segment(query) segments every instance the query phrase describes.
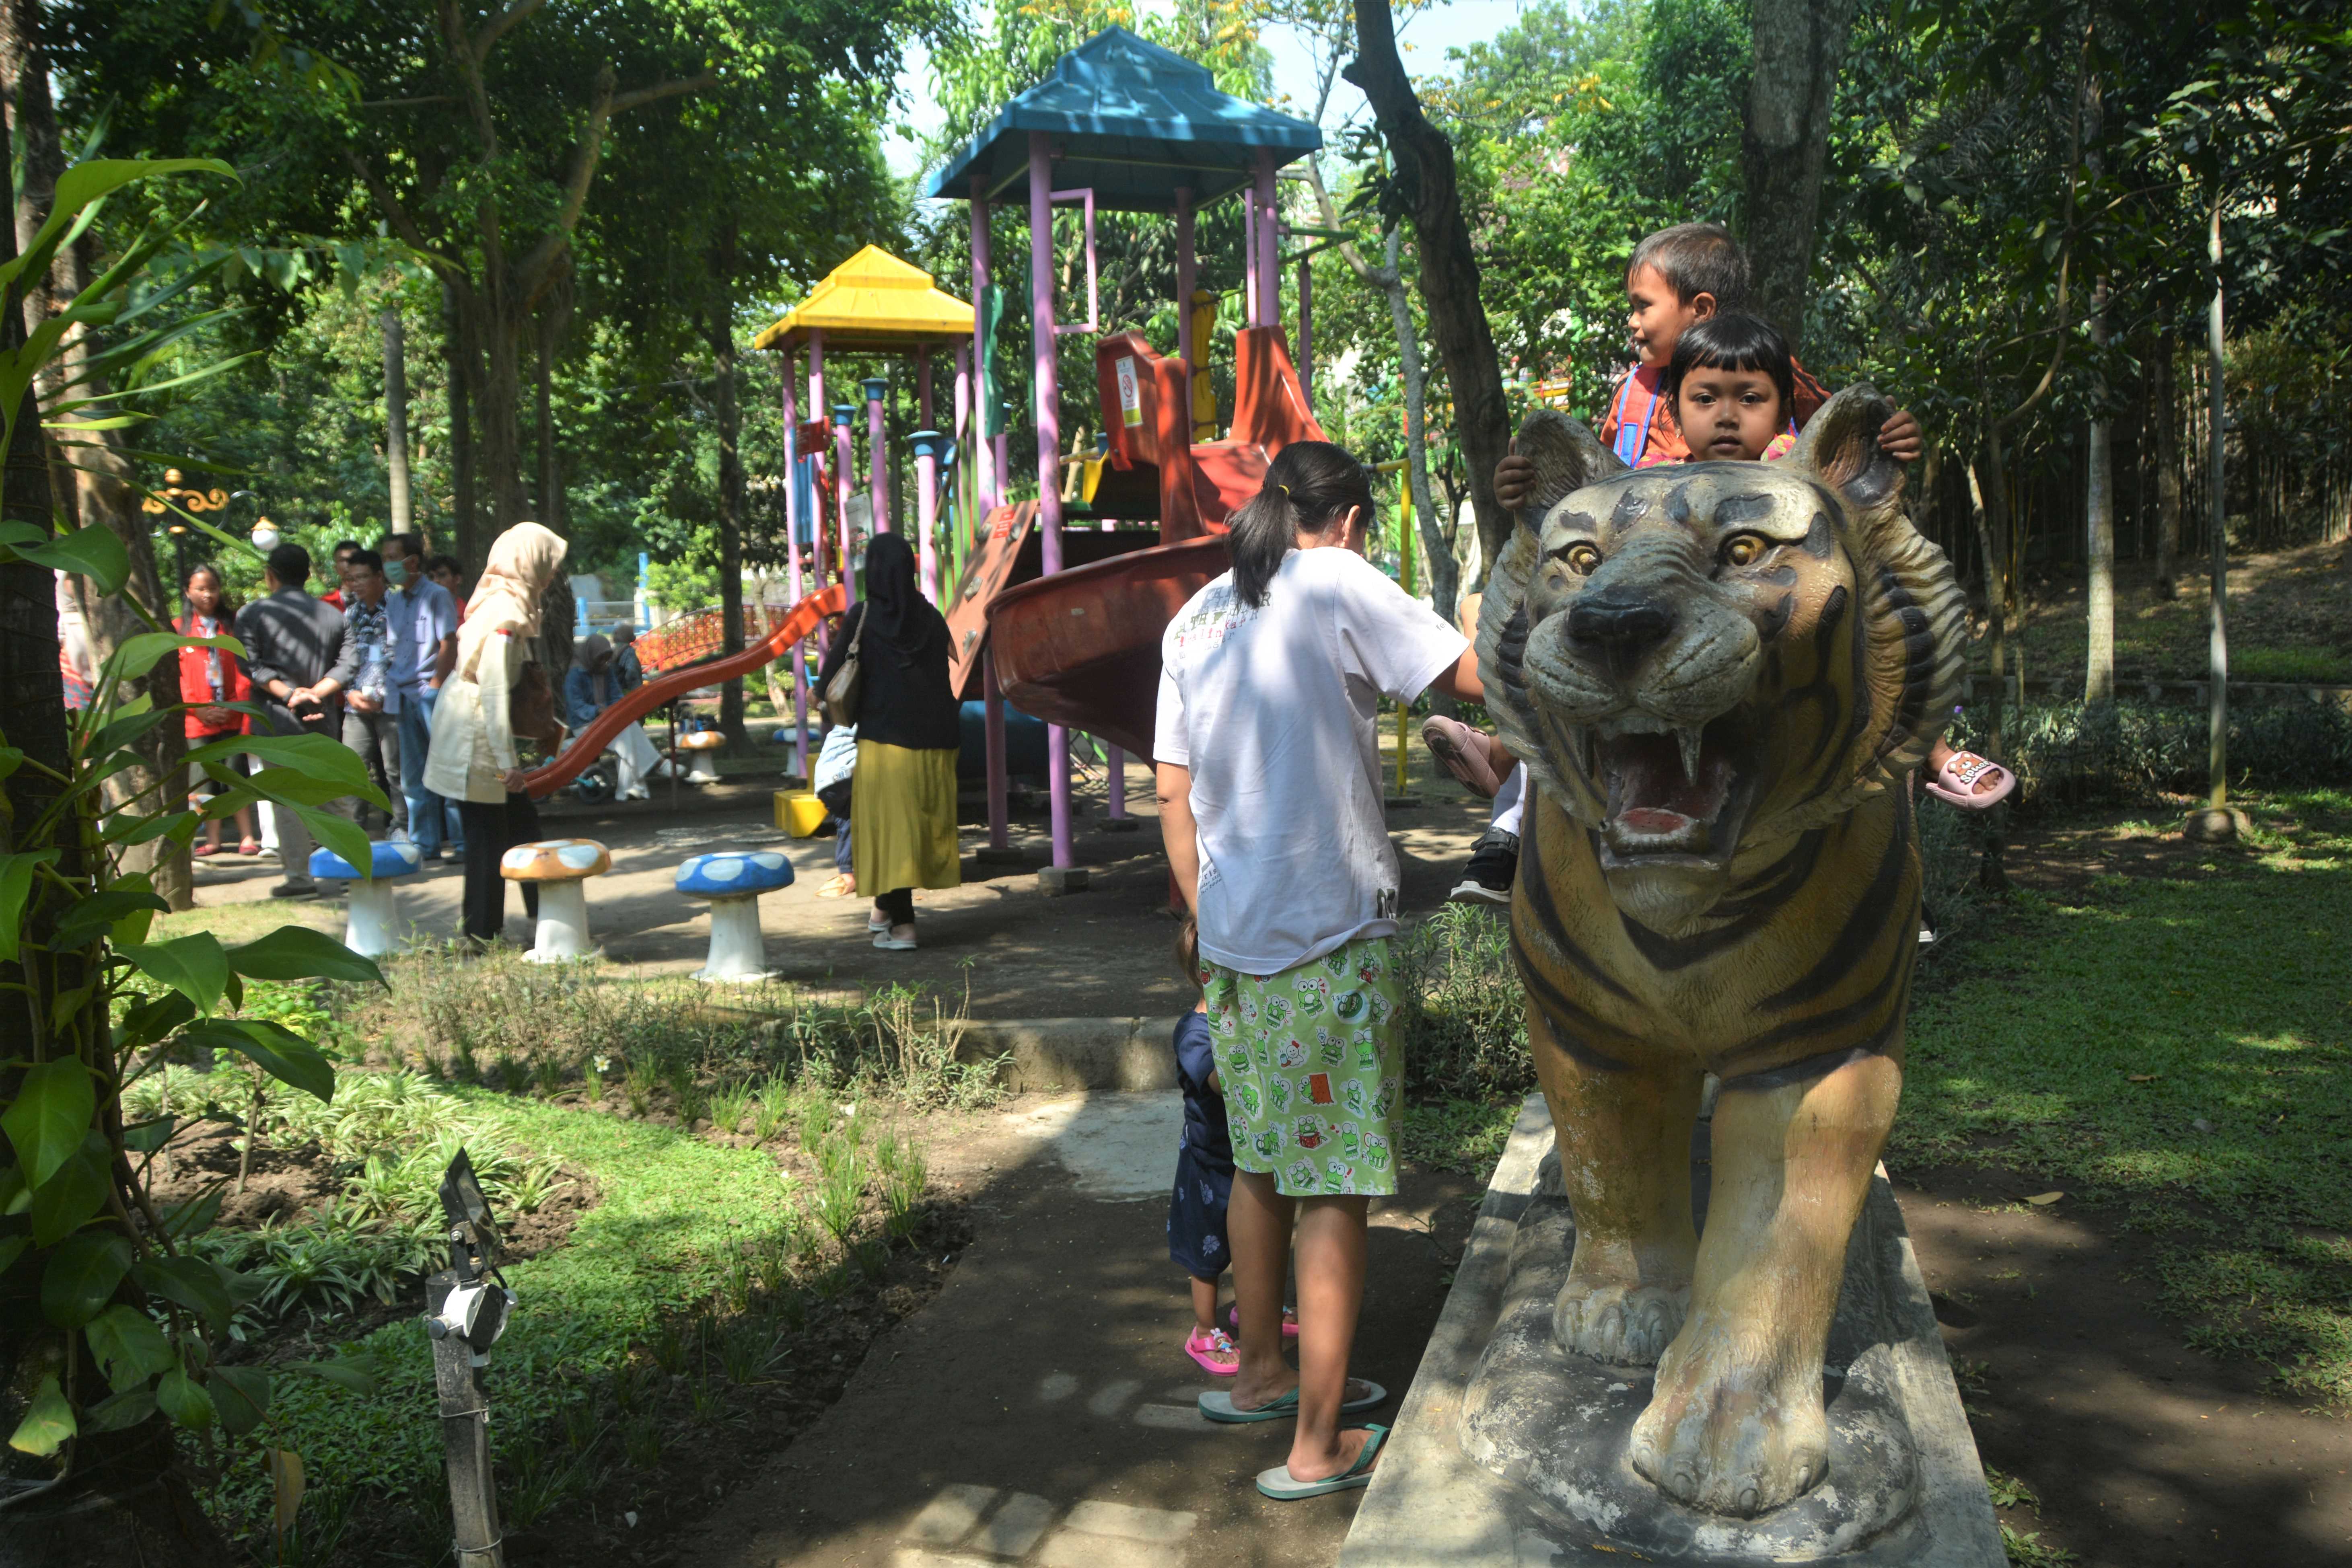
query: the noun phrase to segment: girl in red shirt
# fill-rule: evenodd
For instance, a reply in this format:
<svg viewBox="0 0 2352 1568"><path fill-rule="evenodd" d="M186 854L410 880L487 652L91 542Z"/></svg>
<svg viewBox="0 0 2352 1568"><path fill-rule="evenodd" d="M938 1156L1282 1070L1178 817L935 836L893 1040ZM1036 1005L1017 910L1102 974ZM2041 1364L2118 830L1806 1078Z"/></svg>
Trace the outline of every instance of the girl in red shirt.
<svg viewBox="0 0 2352 1568"><path fill-rule="evenodd" d="M248 732L248 716L219 705L250 700L250 684L243 661L228 650L190 647L179 650L181 700L185 705L185 734L191 747ZM211 566L199 566L190 573L184 591L186 609L174 628L184 636L212 637L232 633L236 607L217 572ZM241 838L236 853L248 856L259 853L250 807L235 813ZM220 852L223 828L215 818L205 822L206 840L192 850L199 857Z"/></svg>

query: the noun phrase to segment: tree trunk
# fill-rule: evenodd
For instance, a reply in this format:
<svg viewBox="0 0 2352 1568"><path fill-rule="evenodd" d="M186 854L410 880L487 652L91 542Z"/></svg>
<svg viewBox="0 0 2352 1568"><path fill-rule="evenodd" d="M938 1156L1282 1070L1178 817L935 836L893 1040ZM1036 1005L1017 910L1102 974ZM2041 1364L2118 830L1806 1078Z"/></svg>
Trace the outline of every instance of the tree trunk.
<svg viewBox="0 0 2352 1568"><path fill-rule="evenodd" d="M1750 7L1753 61L1742 138L1747 246L1752 268L1751 308L1780 327L1793 350L1801 347L1834 88L1854 9L1854 0L1754 0Z"/></svg>
<svg viewBox="0 0 2352 1568"><path fill-rule="evenodd" d="M1459 570L1439 514L1433 506L1426 450L1426 371L1422 360L1418 334L1399 267L1400 231L1392 228L1386 242L1385 264L1379 279L1388 303L1399 347L1405 402L1405 438L1409 492L1429 565L1429 585L1434 612L1452 623L1459 594Z"/></svg>
<svg viewBox="0 0 2352 1568"><path fill-rule="evenodd" d="M2115 618L2114 577L2116 549L2111 435L2112 424L2103 405L2107 385L2102 374L2095 384L2094 395L2103 403L2089 423L2086 445L2087 636L2084 701L2092 705L2112 704L2115 694ZM2095 349L2104 350L2108 341L2107 284L2103 278L2094 291L2089 333Z"/></svg>
<svg viewBox="0 0 2352 1568"><path fill-rule="evenodd" d="M2209 368L2209 468L2210 546L2209 665L2209 797L2205 831L2209 836L2227 837L2227 781L2228 674L2227 633L2228 550L2225 497L2225 410L2226 406L2223 256L2220 197L2217 193L2210 209L2208 253L2214 278L2207 321Z"/></svg>
<svg viewBox="0 0 2352 1568"><path fill-rule="evenodd" d="M446 373L456 553L463 565L469 586L481 569L486 556L488 540L479 534L474 486L475 451L471 415L472 354L469 335L457 303L454 287L446 281L442 285L444 342Z"/></svg>
<svg viewBox="0 0 2352 1568"><path fill-rule="evenodd" d="M705 324L714 364L714 403L719 442L719 582L721 602L723 651L729 654L740 653L745 645L742 528L747 496L745 476L740 449L740 423L738 394L736 350L732 335L732 293L733 246L731 225L711 255L712 304ZM723 684L719 725L731 744L740 748L749 743L744 726L744 684L740 677ZM877 516L873 525L877 532L886 526L886 519Z"/></svg>
<svg viewBox="0 0 2352 1568"><path fill-rule="evenodd" d="M560 470L560 459L551 407L551 371L555 349L569 313L568 297L551 300L536 319L534 392L539 506L537 521L568 539ZM579 619L568 573L558 572L543 592L541 639L551 674L559 680L572 662L573 644L572 633Z"/></svg>
<svg viewBox="0 0 2352 1568"><path fill-rule="evenodd" d="M2175 562L2181 543L2182 490L2177 445L2179 413L2175 363L2179 345L2173 333L2168 330L2158 337L2154 370L2154 452L2158 505L2155 576L2151 592L2160 602L2178 598Z"/></svg>
<svg viewBox="0 0 2352 1568"><path fill-rule="evenodd" d="M1341 74L1366 94L1395 166L1394 185L1414 226L1421 293L1454 398L1456 441L1463 450L1485 562L1496 559L1515 522L1494 497L1492 474L1510 445L1509 417L1495 341L1481 299L1480 271L1461 205L1453 146L1426 117L1398 55L1389 0L1354 0L1359 55Z"/></svg>
<svg viewBox="0 0 2352 1568"><path fill-rule="evenodd" d="M388 475L390 527L392 532L409 532L413 527L414 513L406 424L407 395L404 365L404 333L400 307L396 300L381 312L386 430L385 448Z"/></svg>

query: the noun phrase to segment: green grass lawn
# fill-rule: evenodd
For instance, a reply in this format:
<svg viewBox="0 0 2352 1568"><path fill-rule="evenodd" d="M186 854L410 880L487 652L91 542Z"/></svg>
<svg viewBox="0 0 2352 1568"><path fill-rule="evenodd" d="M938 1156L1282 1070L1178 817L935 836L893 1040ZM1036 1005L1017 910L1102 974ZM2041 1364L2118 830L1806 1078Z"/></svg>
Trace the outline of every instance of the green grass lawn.
<svg viewBox="0 0 2352 1568"><path fill-rule="evenodd" d="M448 1092L493 1103L526 1145L587 1172L597 1182L601 1202L583 1215L565 1245L504 1270L520 1301L511 1326L495 1349L490 1381L494 1424L501 1446L557 1425L571 1406L593 1403L614 1366L666 1317L707 1304L721 1289L747 1246L774 1246L789 1235L794 1205L773 1157L761 1149L728 1147L663 1126L454 1086ZM430 1350L419 1319L392 1322L342 1349L375 1378L375 1392L365 1397L302 1379L277 1379L268 1430L270 1443L302 1454L313 1486L432 1496L442 1465ZM250 1521L265 1513L268 1489L257 1451L250 1449L227 1473L224 1500L232 1517Z"/></svg>
<svg viewBox="0 0 2352 1568"><path fill-rule="evenodd" d="M2352 1130L2352 794L2317 791L2278 797L2255 808L2259 852L2211 856L2212 870L2174 880L2101 878L2079 904L2021 897L1970 952L1964 978L1914 1005L1904 1105L1888 1154L1892 1164L1970 1163L2017 1174L2020 1194L2061 1186L2073 1203L2159 1239L2154 1291L2199 1348L2265 1359L2293 1393L2335 1405L2352 1403L2352 1186L2345 1177Z"/></svg>

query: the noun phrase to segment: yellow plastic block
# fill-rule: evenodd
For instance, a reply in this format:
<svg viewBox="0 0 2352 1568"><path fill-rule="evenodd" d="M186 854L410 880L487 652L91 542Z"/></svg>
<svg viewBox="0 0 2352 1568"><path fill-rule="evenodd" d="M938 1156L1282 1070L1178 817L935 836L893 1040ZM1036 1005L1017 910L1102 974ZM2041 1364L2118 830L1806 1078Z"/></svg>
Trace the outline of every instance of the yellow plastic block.
<svg viewBox="0 0 2352 1568"><path fill-rule="evenodd" d="M824 803L813 793L778 790L773 793L774 826L795 838L806 838L814 835L829 814Z"/></svg>

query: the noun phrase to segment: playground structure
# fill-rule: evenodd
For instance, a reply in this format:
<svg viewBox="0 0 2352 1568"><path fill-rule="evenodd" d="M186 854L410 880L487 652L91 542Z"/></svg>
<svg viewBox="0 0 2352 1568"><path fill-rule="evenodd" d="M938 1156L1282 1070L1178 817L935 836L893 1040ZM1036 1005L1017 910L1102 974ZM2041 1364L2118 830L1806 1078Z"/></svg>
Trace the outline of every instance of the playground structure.
<svg viewBox="0 0 2352 1568"><path fill-rule="evenodd" d="M937 546L940 464L954 449L934 426L933 360L943 347L952 354L954 441L961 441L971 402L970 351L974 331L974 308L935 287L931 274L867 245L817 284L807 298L754 339L753 348L784 355L782 409L787 444L786 526L788 589L795 602L803 599L802 536L807 534L811 549L807 583L824 585L829 553L852 603L856 596L850 506L854 486L854 403L833 404L827 420L825 359L828 350L908 358L915 366L919 429L915 434L919 577L925 595L937 601L940 574ZM889 530L888 469L881 377L862 382L867 430L869 516L875 531ZM807 778L808 677L804 647L793 650L795 755L798 774ZM799 420L794 391L801 352L808 357L809 423ZM829 450L834 505L830 528L824 517L824 457Z"/></svg>
<svg viewBox="0 0 2352 1568"><path fill-rule="evenodd" d="M949 566L957 588L945 599L957 695L984 702L991 849L1008 848L1003 704L1045 720L1054 868L1073 869L1069 729L1092 733L1109 744L1110 815L1124 817L1123 750L1150 755L1163 629L1188 597L1226 569L1225 519L1258 491L1268 463L1289 442L1324 437L1281 326L1278 170L1323 144L1318 127L1218 91L1207 69L1114 26L1057 62L1053 76L1012 101L926 183L925 194L969 202L976 309L936 289L931 276L872 246L855 255L754 342L759 349L809 355L812 421L798 419L795 362L786 364L788 570L797 604L767 637L739 653L652 678L601 715L564 755L530 775L534 796L566 783L621 727L688 691L751 673L792 651L800 773L806 777L806 639L856 596L854 572L823 585L850 557L854 404L824 407L824 351L909 353L915 362L923 429L915 435L925 591L940 598L934 538L939 474L968 451L968 515L985 517L978 535L961 528ZM1055 344L1060 335L1098 332L1093 215L1103 211L1160 212L1176 220L1177 352L1163 355L1132 329L1100 335L1093 357L1107 444L1097 459L1062 452ZM993 395L985 344L973 355L975 320L992 320L989 220L995 204L1026 202L1031 239L1031 313L1037 499L1005 505L1006 438L978 417ZM1235 332L1234 417L1220 438L1206 367L1215 300L1197 288L1196 215L1233 194L1244 199L1243 319ZM1090 308L1085 323L1058 323L1052 210L1058 204L1082 207ZM866 382L874 526L888 526L880 382ZM930 357L944 344L955 356L954 438L931 430ZM1065 530L1065 517L1082 504L1091 516L1157 524L1157 532ZM1311 305L1302 287L1300 340L1306 344ZM823 507L828 451L834 510Z"/></svg>
<svg viewBox="0 0 2352 1568"><path fill-rule="evenodd" d="M1318 127L1218 91L1205 68L1114 26L1058 61L1051 77L1010 101L975 138L926 180L924 195L969 202L974 298L991 288L990 216L995 204L1026 202L1031 245L1031 317L1038 500L1004 507L1002 444L980 472L989 537L975 552L952 607L959 674L978 663L992 713L1003 697L1047 721L1053 865L1072 886L1069 729L1079 728L1149 756L1161 632L1184 600L1225 569L1224 519L1256 490L1268 461L1289 441L1322 437L1281 333L1277 170L1323 145ZM1089 497L1097 514L1159 522L1159 535L1066 535L1055 340L1063 333L1099 332L1093 216L1103 210L1167 213L1176 220L1179 340L1173 357L1160 355L1136 332L1111 333L1097 345L1097 380L1108 445ZM1229 436L1200 441L1206 342L1194 242L1196 214L1234 193L1244 199L1244 324L1236 335L1236 406ZM1057 323L1052 212L1057 204L1084 209L1089 319L1066 327ZM991 843L1003 845L1003 781L992 724ZM1065 559L1071 540L1118 540L1108 558L1075 565ZM1034 527L1038 541L1036 574L1021 581L1020 545ZM1123 814L1123 758L1111 756L1111 812Z"/></svg>

